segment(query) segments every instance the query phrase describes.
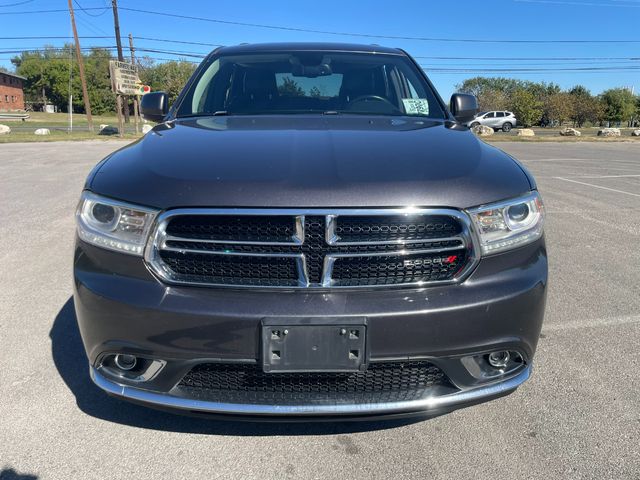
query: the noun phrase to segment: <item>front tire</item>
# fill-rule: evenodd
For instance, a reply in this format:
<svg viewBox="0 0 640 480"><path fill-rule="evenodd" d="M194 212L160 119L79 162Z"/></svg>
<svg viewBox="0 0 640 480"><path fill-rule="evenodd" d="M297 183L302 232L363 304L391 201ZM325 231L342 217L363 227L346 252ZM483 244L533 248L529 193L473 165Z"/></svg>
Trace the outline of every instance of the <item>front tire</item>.
<svg viewBox="0 0 640 480"><path fill-rule="evenodd" d="M507 123L503 124L502 129L503 132L507 132L511 131L512 127L512 124L509 122L505 122Z"/></svg>
<svg viewBox="0 0 640 480"><path fill-rule="evenodd" d="M474 122L470 124L470 128L472 129L477 127L481 124L478 122Z"/></svg>

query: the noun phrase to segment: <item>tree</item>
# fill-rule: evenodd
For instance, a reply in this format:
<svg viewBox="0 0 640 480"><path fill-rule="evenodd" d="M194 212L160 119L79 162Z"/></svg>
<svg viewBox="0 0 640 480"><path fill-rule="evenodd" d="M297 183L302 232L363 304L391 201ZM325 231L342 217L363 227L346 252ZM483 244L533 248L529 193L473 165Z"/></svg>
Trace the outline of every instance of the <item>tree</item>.
<svg viewBox="0 0 640 480"><path fill-rule="evenodd" d="M57 106L59 111L68 111L69 95L73 95L73 111L83 112L84 108L79 73L72 44L68 44L60 49L46 46L44 50L32 52L25 51L11 60L15 67L18 74L26 78L24 85L25 98L27 102L39 104L51 103ZM108 50L98 49L92 49L89 53L84 55L85 68L87 76L88 92L94 113L99 114L114 111L115 107L115 97L111 92L108 63L111 57Z"/></svg>
<svg viewBox="0 0 640 480"><path fill-rule="evenodd" d="M538 123L539 123L544 111L543 104L535 95L525 88L520 88L514 92L511 98L510 108L513 112L520 123L521 122L526 128Z"/></svg>
<svg viewBox="0 0 640 480"><path fill-rule="evenodd" d="M568 92L559 92L547 96L544 100L544 116L549 122L561 125L573 115L574 107L573 97Z"/></svg>
<svg viewBox="0 0 640 480"><path fill-rule="evenodd" d="M143 83L150 86L153 91L163 91L168 94L170 103L174 102L177 97L195 70L196 65L186 60L170 61L163 63L156 64L152 60L147 58L139 62L140 74L140 78Z"/></svg>
<svg viewBox="0 0 640 480"><path fill-rule="evenodd" d="M594 124L598 122L601 117L602 107L597 98L593 97L588 89L581 85L577 85L569 91L572 101L572 113L570 117L576 127L581 127L588 121Z"/></svg>
<svg viewBox="0 0 640 480"><path fill-rule="evenodd" d="M285 96L304 96L305 94L304 90L299 86L297 82L290 77L283 77L283 84L278 86L278 94Z"/></svg>
<svg viewBox="0 0 640 480"><path fill-rule="evenodd" d="M604 108L604 119L610 122L627 122L628 126L631 126L636 112L636 98L630 90L625 88L615 88L604 91L601 97Z"/></svg>
<svg viewBox="0 0 640 480"><path fill-rule="evenodd" d="M524 83L519 80L511 79L500 77L491 78L485 77L477 77L465 80L462 84L456 86L457 90L464 93L468 93L477 96L479 107L481 111L499 110L504 110L508 108L509 98L515 90L522 87Z"/></svg>
<svg viewBox="0 0 640 480"><path fill-rule="evenodd" d="M320 98L322 95L320 90L317 86L313 86L310 90L309 92L309 96L315 98Z"/></svg>

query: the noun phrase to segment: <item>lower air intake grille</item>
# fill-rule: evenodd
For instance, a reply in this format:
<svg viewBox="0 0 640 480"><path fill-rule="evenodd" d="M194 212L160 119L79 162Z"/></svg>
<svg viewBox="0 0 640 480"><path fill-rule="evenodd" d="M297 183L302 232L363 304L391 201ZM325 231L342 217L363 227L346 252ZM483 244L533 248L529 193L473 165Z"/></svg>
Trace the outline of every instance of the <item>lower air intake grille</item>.
<svg viewBox="0 0 640 480"><path fill-rule="evenodd" d="M209 363L196 366L180 381L179 388L187 388L192 393L197 390L210 393L241 392L268 394L360 394L390 392L414 392L437 386L450 386L447 377L437 366L425 361L408 361L404 362L391 362L371 363L365 371L346 373L326 373L322 372L304 373L264 373L257 364L239 364Z"/></svg>

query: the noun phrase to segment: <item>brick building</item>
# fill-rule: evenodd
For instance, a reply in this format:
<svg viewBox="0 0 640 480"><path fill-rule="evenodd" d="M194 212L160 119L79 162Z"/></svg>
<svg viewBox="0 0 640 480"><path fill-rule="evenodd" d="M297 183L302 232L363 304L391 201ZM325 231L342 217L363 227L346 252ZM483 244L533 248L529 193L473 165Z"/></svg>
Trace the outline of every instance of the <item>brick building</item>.
<svg viewBox="0 0 640 480"><path fill-rule="evenodd" d="M25 109L23 85L25 78L11 73L0 72L0 111L16 111Z"/></svg>

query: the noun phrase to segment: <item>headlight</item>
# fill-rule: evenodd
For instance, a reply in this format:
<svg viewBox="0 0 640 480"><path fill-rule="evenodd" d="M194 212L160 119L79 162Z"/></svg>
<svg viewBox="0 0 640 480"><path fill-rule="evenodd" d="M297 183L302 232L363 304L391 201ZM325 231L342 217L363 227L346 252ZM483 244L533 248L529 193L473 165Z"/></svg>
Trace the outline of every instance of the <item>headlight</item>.
<svg viewBox="0 0 640 480"><path fill-rule="evenodd" d="M512 249L539 239L543 235L544 209L540 195L535 191L527 195L511 200L483 206L468 210L479 234L482 251L485 255Z"/></svg>
<svg viewBox="0 0 640 480"><path fill-rule="evenodd" d="M81 197L76 214L78 235L82 240L101 247L129 254L142 255L148 234L157 212L148 208L131 205L96 195L85 190Z"/></svg>

